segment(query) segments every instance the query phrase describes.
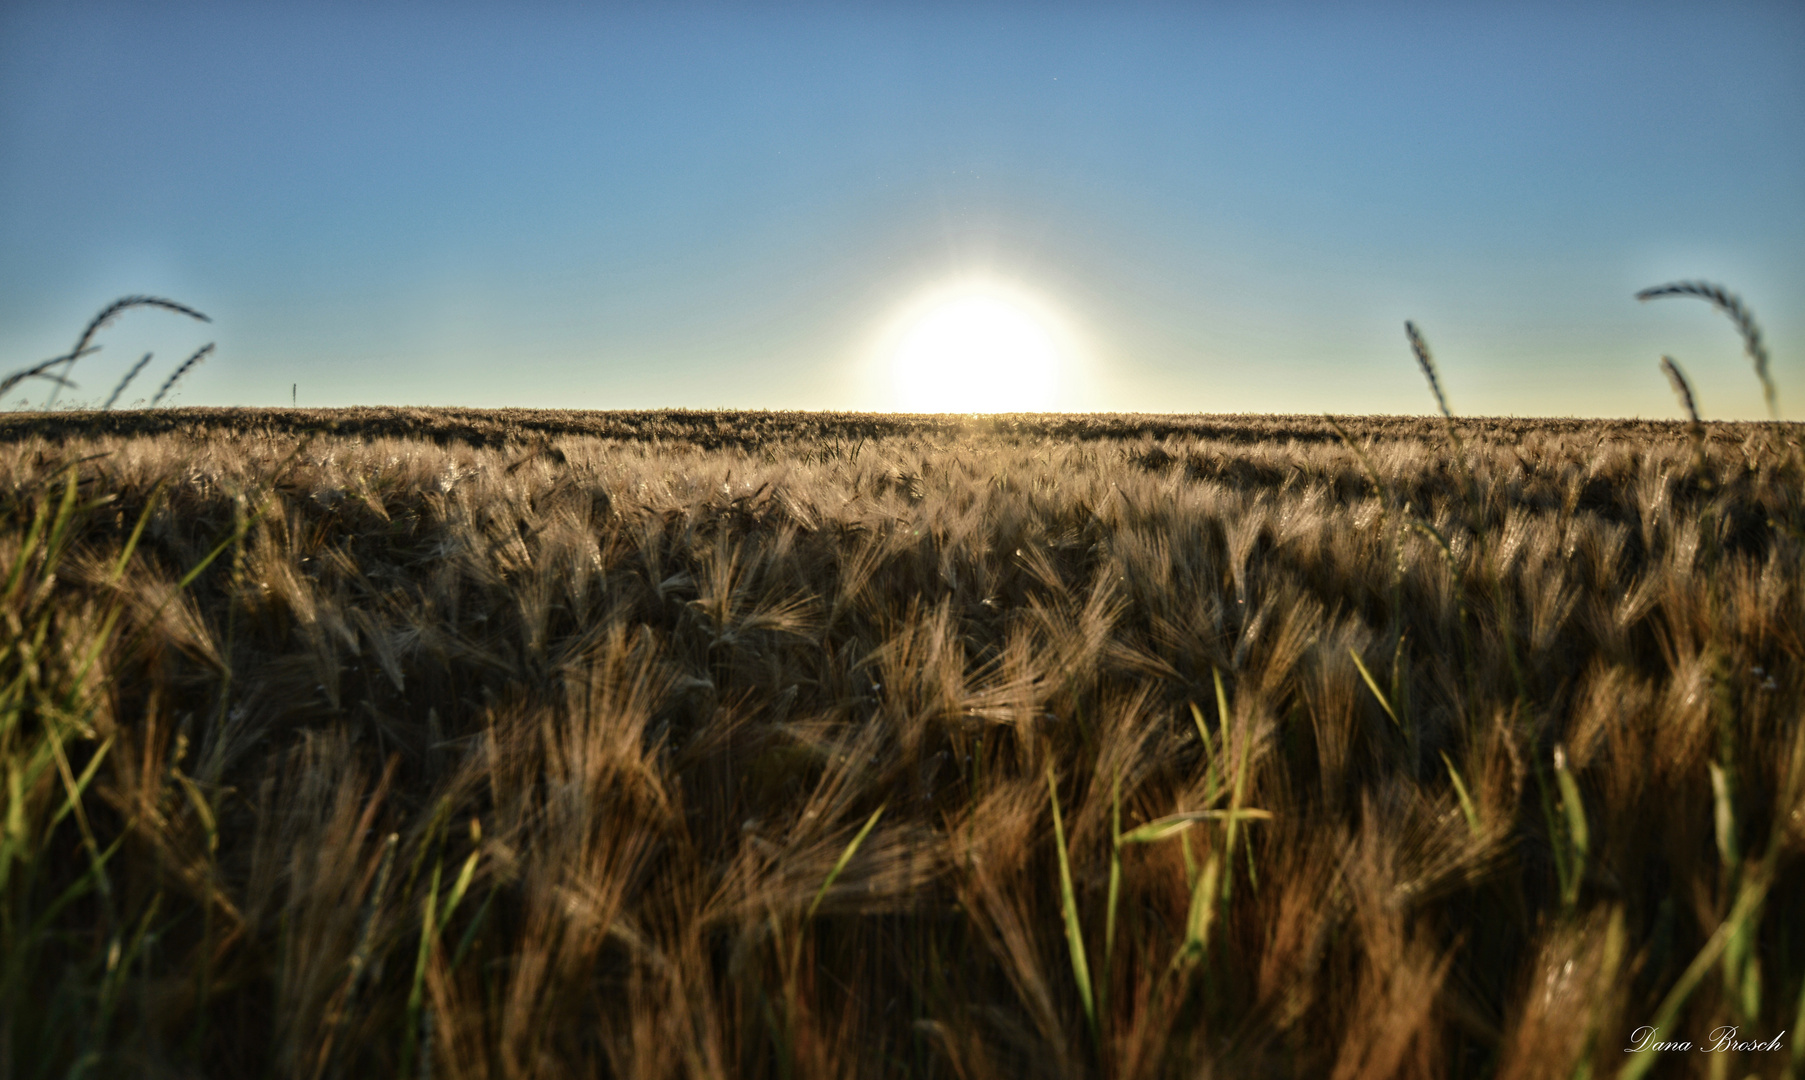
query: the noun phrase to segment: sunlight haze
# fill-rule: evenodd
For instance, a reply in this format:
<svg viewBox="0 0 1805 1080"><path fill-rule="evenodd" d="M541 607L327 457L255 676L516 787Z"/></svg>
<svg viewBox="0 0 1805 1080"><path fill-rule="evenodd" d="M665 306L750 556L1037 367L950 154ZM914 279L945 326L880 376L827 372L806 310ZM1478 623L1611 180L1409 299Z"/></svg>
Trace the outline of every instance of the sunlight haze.
<svg viewBox="0 0 1805 1080"><path fill-rule="evenodd" d="M1783 415L1805 417L1805 8L1795 3L1483 4L736 5L66 4L21 0L0 6L0 364L9 371L59 354L101 305L126 294L166 296L209 314L212 325L141 311L108 329L59 401L96 404L145 351L161 366L219 342L174 398L185 405L356 405L1421 413L1434 409L1401 333L1410 318L1426 333L1458 413L1678 417L1658 359L1684 364L1708 419L1765 417L1761 392L1729 322L1695 299L1637 304L1636 290L1676 280L1718 281L1743 296L1766 330ZM918 305L970 281L1008 282L1026 301L923 313Z"/></svg>
<svg viewBox="0 0 1805 1080"><path fill-rule="evenodd" d="M891 377L891 396L874 403L877 408L916 412L990 412L1081 411L1085 405L1078 391L1078 358L1075 342L1060 330L1057 316L1022 292L975 281L940 289L909 308L884 337L880 350Z"/></svg>

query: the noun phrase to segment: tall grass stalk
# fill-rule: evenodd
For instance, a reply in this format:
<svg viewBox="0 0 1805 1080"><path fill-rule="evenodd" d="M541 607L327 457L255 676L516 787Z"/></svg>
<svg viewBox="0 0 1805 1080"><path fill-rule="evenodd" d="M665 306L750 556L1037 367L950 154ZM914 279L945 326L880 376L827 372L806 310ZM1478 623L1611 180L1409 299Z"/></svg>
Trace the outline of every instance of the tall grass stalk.
<svg viewBox="0 0 1805 1080"><path fill-rule="evenodd" d="M1673 357L1663 355L1660 365L1688 417L1687 431L1693 448L1694 458L1694 468L1702 483L1709 484L1705 451L1706 432L1695 403L1695 399L1690 383Z"/></svg>
<svg viewBox="0 0 1805 1080"><path fill-rule="evenodd" d="M163 400L185 374L200 363L215 347L213 343L209 343L199 349L173 371L161 386L149 405L153 408Z"/></svg>
<svg viewBox="0 0 1805 1080"><path fill-rule="evenodd" d="M1635 295L1640 302L1665 297L1691 297L1706 301L1732 321L1736 328L1762 388L1764 399L1771 417L1778 421L1777 390L1769 372L1770 361L1760 328L1753 315L1737 295L1716 284L1700 281L1683 281L1644 289Z"/></svg>
<svg viewBox="0 0 1805 1080"><path fill-rule="evenodd" d="M152 353L147 352L122 378L102 405L102 411L110 410L122 395L125 390L150 362L153 357Z"/></svg>
<svg viewBox="0 0 1805 1080"><path fill-rule="evenodd" d="M41 378L52 382L52 392L45 405L46 410L54 404L56 392L66 386L74 386L67 378L67 371L79 360L98 350L90 343L99 332L126 312L136 308L157 308L185 315L202 322L211 322L207 316L182 304L162 298L138 295L121 298L101 310L85 327L70 352L0 379L0 399L14 387L29 378Z"/></svg>

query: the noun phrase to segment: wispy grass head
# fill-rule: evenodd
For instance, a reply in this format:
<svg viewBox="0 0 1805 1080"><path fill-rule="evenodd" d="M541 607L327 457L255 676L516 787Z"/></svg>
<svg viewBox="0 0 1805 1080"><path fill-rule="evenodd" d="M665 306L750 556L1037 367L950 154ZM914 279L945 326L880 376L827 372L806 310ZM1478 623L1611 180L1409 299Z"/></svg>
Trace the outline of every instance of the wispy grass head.
<svg viewBox="0 0 1805 1080"><path fill-rule="evenodd" d="M187 315L203 322L211 322L210 318L194 309L168 299L139 295L122 297L104 308L86 325L73 349L67 353L14 373L0 380L0 398L25 379L40 378L53 382L56 389L74 386L65 373L76 361L97 351L99 347L91 344L95 335L125 312L138 307L155 307ZM114 392L115 398L143 365L142 360ZM65 372L55 371L62 366Z"/></svg>
<svg viewBox="0 0 1805 1080"><path fill-rule="evenodd" d="M208 343L193 354L169 376L150 403L153 408L164 398L175 385L189 370L198 365L215 347L214 343Z"/></svg>
<svg viewBox="0 0 1805 1080"><path fill-rule="evenodd" d="M125 312L136 307L156 307L184 314L203 322L211 322L210 318L194 309L173 301L156 297L138 295L125 297L115 301L94 317L84 330L77 344L70 354L71 359L83 352L95 335Z"/></svg>
<svg viewBox="0 0 1805 1080"><path fill-rule="evenodd" d="M1701 423L1693 392L1683 372L1672 358L1664 355L1660 365L1687 414L1691 423L1696 425Z"/></svg>
<svg viewBox="0 0 1805 1080"><path fill-rule="evenodd" d="M68 378L51 370L60 365L66 364L98 350L98 347L91 347L76 354L56 357L33 366L13 373L0 381L0 398L18 384L32 378L40 378L50 381L58 386L75 386Z"/></svg>
<svg viewBox="0 0 1805 1080"><path fill-rule="evenodd" d="M1729 318L1738 329L1761 384L1770 416L1778 420L1777 392L1769 373L1769 357L1759 328L1750 312L1738 296L1713 283L1694 281L1672 283L1639 291L1635 297L1640 301L1669 296L1688 296L1706 300Z"/></svg>
<svg viewBox="0 0 1805 1080"><path fill-rule="evenodd" d="M103 411L110 409L126 388L149 363L152 358L153 353L146 353L128 372L116 386L114 390L102 407Z"/></svg>
<svg viewBox="0 0 1805 1080"><path fill-rule="evenodd" d="M1695 469L1702 480L1706 483L1705 431L1696 406L1692 389L1682 370L1672 357L1663 355L1660 367L1668 378L1689 419L1687 431L1693 448Z"/></svg>
<svg viewBox="0 0 1805 1080"><path fill-rule="evenodd" d="M1432 356L1426 342L1421 333L1412 321L1407 320L1405 324L1406 335L1414 355L1430 386L1444 420L1444 427L1455 452L1456 461L1463 472L1467 471L1464 443L1455 424L1453 415L1442 390Z"/></svg>
<svg viewBox="0 0 1805 1080"><path fill-rule="evenodd" d="M1451 421L1452 414L1440 385L1437 372L1429 349L1420 332L1413 322L1407 320L1405 324L1406 335L1414 355L1430 386L1443 416Z"/></svg>

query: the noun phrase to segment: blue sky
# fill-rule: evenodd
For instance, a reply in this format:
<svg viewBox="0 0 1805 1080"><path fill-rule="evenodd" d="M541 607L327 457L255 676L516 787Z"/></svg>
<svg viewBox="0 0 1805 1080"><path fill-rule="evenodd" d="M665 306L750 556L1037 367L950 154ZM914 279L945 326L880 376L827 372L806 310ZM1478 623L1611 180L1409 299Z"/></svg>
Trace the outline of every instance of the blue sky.
<svg viewBox="0 0 1805 1080"><path fill-rule="evenodd" d="M1773 4L1099 5L80 4L0 4L0 367L9 370L65 351L92 312L124 293L162 294L207 311L213 327L141 312L112 328L65 398L98 401L145 350L159 372L208 339L220 348L181 390L183 404L312 405L381 404L580 407L886 408L884 333L923 294L963 280L1004 281L1051 311L1083 377L1067 380L1058 408L1139 411L1416 413L1434 407L1406 349L1401 322L1415 318L1436 350L1452 405L1463 414L1677 416L1657 363L1665 351L1689 370L1708 419L1764 416L1759 388L1727 322L1696 301L1634 302L1635 289L1685 277L1718 280L1744 295L1768 331L1784 415L1805 418L1805 5Z"/></svg>

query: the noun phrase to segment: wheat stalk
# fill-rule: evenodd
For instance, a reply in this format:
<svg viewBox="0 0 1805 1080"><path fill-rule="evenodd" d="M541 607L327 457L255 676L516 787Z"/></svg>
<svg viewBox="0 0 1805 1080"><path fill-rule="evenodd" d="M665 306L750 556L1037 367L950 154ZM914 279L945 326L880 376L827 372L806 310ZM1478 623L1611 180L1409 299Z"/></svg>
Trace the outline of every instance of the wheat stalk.
<svg viewBox="0 0 1805 1080"><path fill-rule="evenodd" d="M211 322L207 316L185 305L162 298L140 295L133 295L116 300L93 318L84 330L76 345L66 359L71 364L85 352L94 335L128 310L137 307L157 307L187 315L203 322ZM55 390L50 401L54 402Z"/></svg>
<svg viewBox="0 0 1805 1080"><path fill-rule="evenodd" d="M84 330L76 346L71 353L70 360L84 350L94 335L126 311L135 307L157 307L187 315L203 322L211 322L210 318L195 310L179 303L158 297L137 295L124 297L114 302L94 317Z"/></svg>
<svg viewBox="0 0 1805 1080"><path fill-rule="evenodd" d="M1635 296L1640 301L1669 296L1688 296L1706 300L1733 321L1742 337L1747 354L1753 363L1756 374L1762 385L1765 400L1771 417L1778 420L1777 392L1769 373L1769 357L1759 328L1752 315L1738 296L1715 284L1702 282L1678 282L1642 290Z"/></svg>
<svg viewBox="0 0 1805 1080"><path fill-rule="evenodd" d="M1705 480L1705 430L1696 407L1693 391L1683 372L1672 357L1663 355L1660 366L1689 417L1687 432L1694 451L1695 467L1701 480Z"/></svg>
<svg viewBox="0 0 1805 1080"><path fill-rule="evenodd" d="M102 411L110 409L133 379L146 367L152 358L152 353L146 353L140 361L132 367L116 387L102 407Z"/></svg>
<svg viewBox="0 0 1805 1080"><path fill-rule="evenodd" d="M98 351L98 347L90 347L77 354L68 354L44 361L30 368L20 370L0 381L0 398L19 383L30 378L43 378L63 386L75 386L64 376L52 373L49 369Z"/></svg>
<svg viewBox="0 0 1805 1080"><path fill-rule="evenodd" d="M211 322L210 318L187 306L162 298L140 295L123 297L107 306L87 324L73 349L68 353L14 373L0 381L0 397L28 378L45 378L56 384L57 388L75 385L64 376L50 370L60 365L71 365L78 360L99 350L89 344L96 334L126 311L136 307L158 307L192 317L204 322Z"/></svg>
<svg viewBox="0 0 1805 1080"><path fill-rule="evenodd" d="M1700 425L1701 421L1696 406L1693 392L1683 372L1671 357L1664 355L1659 366L1666 375L1674 391L1684 408L1692 425Z"/></svg>
<svg viewBox="0 0 1805 1080"><path fill-rule="evenodd" d="M1438 379L1438 375L1428 347L1419 330L1412 321L1407 320L1405 324L1406 335L1414 355L1430 386L1443 416L1451 423L1453 418Z"/></svg>
<svg viewBox="0 0 1805 1080"><path fill-rule="evenodd" d="M1463 474L1467 474L1470 488L1471 478L1466 462L1463 441L1455 424L1453 415L1441 387L1436 369L1427 343L1413 321L1407 320L1405 324L1406 335L1413 353L1430 386L1444 419L1445 429L1454 448L1457 463ZM1469 490L1469 500L1473 493Z"/></svg>
<svg viewBox="0 0 1805 1080"><path fill-rule="evenodd" d="M150 403L150 407L154 408L186 373L208 355L215 347L214 343L208 343L191 356L169 376Z"/></svg>

